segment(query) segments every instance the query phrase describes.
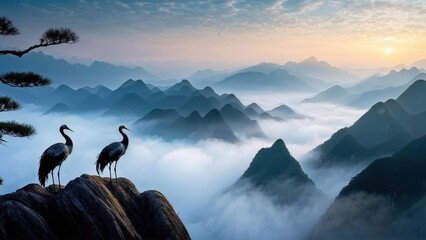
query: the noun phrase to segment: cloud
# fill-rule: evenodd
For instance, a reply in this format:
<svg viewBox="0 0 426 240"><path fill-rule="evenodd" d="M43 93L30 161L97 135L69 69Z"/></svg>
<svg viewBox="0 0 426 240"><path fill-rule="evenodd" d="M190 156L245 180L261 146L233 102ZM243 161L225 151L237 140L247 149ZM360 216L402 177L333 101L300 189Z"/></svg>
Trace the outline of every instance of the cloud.
<svg viewBox="0 0 426 240"><path fill-rule="evenodd" d="M313 0L278 0L270 7L267 9L275 13L286 12L284 13L297 12L308 12L314 10L323 4L323 1Z"/></svg>
<svg viewBox="0 0 426 240"><path fill-rule="evenodd" d="M190 233L194 238L211 239L234 239L240 235L250 239L257 239L262 236L272 239L276 236L294 239L303 238L326 208L319 203L306 208L290 208L277 205L268 197L256 191L247 191L222 195L223 191L234 183L244 172L259 149L270 146L278 138L284 139L291 153L299 160L308 151L331 136L338 128L352 124L362 111L325 104L312 105L298 104L305 96L267 93L263 94L239 95L245 105L255 101L268 110L285 102L302 114L309 115L308 119L292 120L284 122L270 121L260 121L261 126L270 138L264 139L246 139L236 145L216 140L201 141L195 144L190 144L179 141L169 142L146 136L138 137L129 132L130 144L127 152L117 164L117 177L125 177L131 180L140 191L155 189L164 193L187 226ZM59 126L65 123L76 132L68 133L74 142L74 151L63 164L61 170L61 183L64 184L84 173L96 175L95 164L96 157L102 148L112 142L122 140L117 130L119 124L132 125L130 121L86 115L79 116L69 115L39 115L46 109L39 109L33 106L24 106L22 110L3 114L9 119L23 120L28 119L38 129L38 134L30 139L23 138L7 138L7 147L0 146L2 158L0 165L0 176L6 181L0 188L0 194L11 192L29 183L38 183L37 174L39 157L43 151L53 143L64 141L58 131ZM327 174L329 178L322 177L323 172L305 168L308 175L316 181L317 186L331 197L335 196L339 190L357 170L349 173L336 171ZM109 176L108 168L101 176ZM49 177L48 184L52 183Z"/></svg>

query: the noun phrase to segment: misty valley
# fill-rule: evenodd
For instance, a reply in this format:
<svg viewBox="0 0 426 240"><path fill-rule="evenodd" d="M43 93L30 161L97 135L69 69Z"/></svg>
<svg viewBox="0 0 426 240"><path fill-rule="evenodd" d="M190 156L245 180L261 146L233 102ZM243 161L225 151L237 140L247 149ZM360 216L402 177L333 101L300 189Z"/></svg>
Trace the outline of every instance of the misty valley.
<svg viewBox="0 0 426 240"><path fill-rule="evenodd" d="M9 117L32 120L39 133L30 139L9 139L2 158L16 171L0 171L6 181L0 190L5 193L18 189L27 183L36 181L37 160L41 150L47 147L50 141L59 137L56 128L66 122L75 132L69 134L74 142L74 152L64 164L60 175L66 183L82 174L96 175L94 164L97 153L104 144L119 139L116 126L123 124L132 130L128 134L130 140L128 152L118 164L117 171L119 176L131 179L138 189L157 189L166 194L193 239L317 239L417 237L426 235L418 225L425 217L424 187L425 173L424 150L426 146L425 107L426 83L423 79L424 73L416 67L391 72L381 77L369 78L356 85L346 82L337 83L346 87L337 86L335 81L313 80L294 69L302 68L306 74L312 65L322 66L333 77L333 67L314 58L290 66L264 63L240 70L222 80L213 81L181 80L169 85L155 85L155 80L124 80L115 88L103 84L103 79L93 82L89 86L71 87L66 84L28 89L5 86L1 88L1 94L9 96L24 104L22 110L9 113ZM50 56L34 53L42 61ZM311 85L304 78L321 84ZM269 88L258 88L266 82ZM21 145L29 146L22 150Z"/></svg>

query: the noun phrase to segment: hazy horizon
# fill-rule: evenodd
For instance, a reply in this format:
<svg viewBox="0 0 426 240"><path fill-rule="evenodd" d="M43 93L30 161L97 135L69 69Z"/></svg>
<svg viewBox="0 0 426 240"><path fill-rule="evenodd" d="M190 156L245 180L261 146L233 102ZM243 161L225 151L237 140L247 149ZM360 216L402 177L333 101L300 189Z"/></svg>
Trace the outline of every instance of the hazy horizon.
<svg viewBox="0 0 426 240"><path fill-rule="evenodd" d="M357 1L321 1L317 0L301 1L284 0L259 2L250 0L212 1L195 2L189 1L166 1L159 3L155 1L108 1L104 2L77 0L61 3L53 1L35 2L25 0L0 3L0 13L11 19L20 30L21 35L17 37L6 37L2 43L5 47L23 48L35 43L43 31L50 27L70 27L80 35L80 41L78 45L55 47L43 49L46 53L62 57L100 60L118 64L129 64L141 66L147 62L185 61L192 63L203 63L199 70L210 68L217 70L228 69L251 65L262 62L273 62L283 64L289 61L299 61L314 56L335 66L347 69L393 67L399 64L410 64L423 58L426 52L425 44L426 32L422 24L425 19L426 4L421 1Z"/></svg>

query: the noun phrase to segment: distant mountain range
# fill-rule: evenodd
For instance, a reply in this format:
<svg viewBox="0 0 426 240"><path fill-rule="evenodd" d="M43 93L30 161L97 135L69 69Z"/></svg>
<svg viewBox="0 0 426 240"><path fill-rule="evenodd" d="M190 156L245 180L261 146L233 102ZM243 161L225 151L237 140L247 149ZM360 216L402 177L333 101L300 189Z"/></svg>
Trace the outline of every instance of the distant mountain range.
<svg viewBox="0 0 426 240"><path fill-rule="evenodd" d="M318 61L315 57L311 57L298 63L291 61L284 65L285 69L287 69L292 72L302 74L312 78L321 79L329 83L349 83L357 81L361 78L353 74L347 72L339 68L332 66L326 62L322 61Z"/></svg>
<svg viewBox="0 0 426 240"><path fill-rule="evenodd" d="M248 168L230 190L237 190L241 188L247 188L247 185L261 191L277 200L280 204L291 205L297 204L302 205L307 204L313 198L319 201L326 196L318 190L312 180L305 174L297 160L292 157L283 140L279 139L269 148L262 148L256 155Z"/></svg>
<svg viewBox="0 0 426 240"><path fill-rule="evenodd" d="M113 65L108 63L96 61L89 66L78 64L71 64L64 60L54 58L41 52L32 52L20 58L8 55L0 57L0 74L9 71L32 71L42 75L48 77L52 80L54 86L56 85L65 84L74 88L89 86L93 87L99 85L103 85L109 87L118 87L117 83L121 82L124 79L143 79L146 81L155 81L159 80L158 78L141 67L131 68Z"/></svg>
<svg viewBox="0 0 426 240"><path fill-rule="evenodd" d="M392 156L378 159L374 161L360 173L353 178L347 186L343 188L333 204L327 210L311 233L311 239L423 239L426 235L426 230L422 226L424 222L426 209L425 205L426 189L424 185L426 181L426 135L411 142Z"/></svg>
<svg viewBox="0 0 426 240"><path fill-rule="evenodd" d="M368 108L372 106L376 103L380 101L385 101L388 99L397 98L401 94L411 85L416 81L422 79L426 79L426 73L420 73L414 77L407 80L399 80L402 85L395 86L394 87L390 80L387 87L381 89L373 90L368 90L363 92L357 93L352 93L350 88L344 88L338 85L336 85L321 92L310 98L304 100L303 103L330 103L349 106L359 108Z"/></svg>
<svg viewBox="0 0 426 240"><path fill-rule="evenodd" d="M80 88L86 86L94 87L98 85L102 85L112 89L119 86L116 84L125 79L141 79L145 82L156 83L155 85L159 85L170 84L170 80L163 80L141 67L134 68L119 66L99 61L92 62L89 66L77 63L73 64L61 59L56 59L41 52L32 52L19 59L13 56L6 56L0 59L0 73L11 71L33 71L53 79L53 86L64 84L74 88ZM225 80L235 75L250 72L262 73L266 75L261 77L258 81L270 80L269 84L277 84L275 77L282 78L277 86L290 91L311 88L322 90L334 83L348 83L357 77L341 69L334 67L323 61L318 61L316 58L312 57L298 63L292 62L282 65L271 63L262 63L249 67L244 68L239 70L215 71L208 69L197 71L188 77L196 86L202 88ZM276 76L268 76L273 72L280 69L286 71L288 74L281 73ZM248 79L249 85L252 84L250 75L245 75ZM243 89L251 86L241 86ZM296 78L301 81L295 81Z"/></svg>
<svg viewBox="0 0 426 240"><path fill-rule="evenodd" d="M226 78L222 81L215 84L216 87L223 89L239 91L243 90L254 91L260 91L264 90L271 91L283 91L287 92L298 91L314 91L315 89L297 77L289 73L283 69L277 69L268 74L257 72L251 71L238 73Z"/></svg>
<svg viewBox="0 0 426 240"><path fill-rule="evenodd" d="M395 100L390 100L377 103L350 127L341 129L331 136L331 138L316 148L314 152L319 155L314 162L318 166L350 164L380 156L384 156L393 153L409 142L416 138L426 134L426 108L424 103L426 102L426 82L423 80L419 80L414 83Z"/></svg>
<svg viewBox="0 0 426 240"><path fill-rule="evenodd" d="M255 103L246 106L233 94L226 94L218 95L210 86L203 89L197 89L189 81L184 80L171 86L163 91L153 85L149 85L140 80L128 80L115 90L99 85L95 87L86 87L74 89L66 85L61 85L57 88L45 87L22 89L6 86L0 90L1 94L10 96L23 103L29 103L39 105L47 108L46 114L90 114L119 117L135 122L132 127L139 133L159 136L167 140L179 139L198 140L209 138L215 138L235 142L241 138L266 137L257 121L261 119L284 120L303 117L284 105L269 112L265 111Z"/></svg>
<svg viewBox="0 0 426 240"><path fill-rule="evenodd" d="M225 140L230 142L234 142L238 141L238 137L266 137L258 124L256 120L252 120L239 110L230 104L226 104L220 111L213 109L206 113L204 117L198 111L194 111L186 117L183 116L173 109L155 109L150 112L133 124L133 128L142 133L162 137L169 140L178 139L199 140L207 138L215 138Z"/></svg>
<svg viewBox="0 0 426 240"><path fill-rule="evenodd" d="M381 89L391 87L395 87L403 85L408 83L412 79L416 76L422 73L418 68L414 67L408 69L403 68L399 71L392 70L387 74L383 76L373 76L359 83L348 89L351 92L358 93L368 91Z"/></svg>
<svg viewBox="0 0 426 240"><path fill-rule="evenodd" d="M210 85L215 83L224 82L219 84L225 87L237 87L234 85L242 84L245 78L248 83L238 86L244 90L253 87L259 88L263 90L269 87L261 86L261 82L265 81L273 86L279 87L279 90L293 90L295 82L299 82L299 84L306 84L315 89L322 90L334 83L341 83L350 84L359 79L359 77L331 65L323 61L319 61L313 56L298 63L291 61L284 65L264 62L238 70L230 71L213 71L208 69L206 70L196 72L187 78L200 86L204 83ZM276 82L273 76L268 76L273 72L278 70L283 70L287 72L287 74L282 76L280 81ZM297 81L293 80L297 77ZM300 90L298 87L296 90Z"/></svg>

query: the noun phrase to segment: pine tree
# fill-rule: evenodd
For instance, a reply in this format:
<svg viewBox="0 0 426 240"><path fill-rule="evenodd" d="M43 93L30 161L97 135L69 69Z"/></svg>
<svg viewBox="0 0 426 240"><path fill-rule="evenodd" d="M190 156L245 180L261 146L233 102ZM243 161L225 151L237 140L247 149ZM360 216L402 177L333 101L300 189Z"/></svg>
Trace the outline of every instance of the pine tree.
<svg viewBox="0 0 426 240"><path fill-rule="evenodd" d="M0 50L0 55L13 55L17 57L21 57L34 49L67 43L68 44L72 44L78 42L79 38L77 34L68 28L60 28L56 29L50 28L42 34L39 40L39 43L33 45L24 50ZM7 72L9 73L0 74L0 82L13 87L29 87L44 86L50 84L51 80L38 74L31 72ZM13 121L0 122L0 144L4 144L6 142L2 137L6 135L14 137L28 137L36 134L36 129L29 124L21 123L11 120ZM18 35L19 31L7 17L0 17L0 35L5 37ZM0 96L0 112L14 111L21 108L20 104L8 96ZM0 186L4 180L0 178Z"/></svg>

